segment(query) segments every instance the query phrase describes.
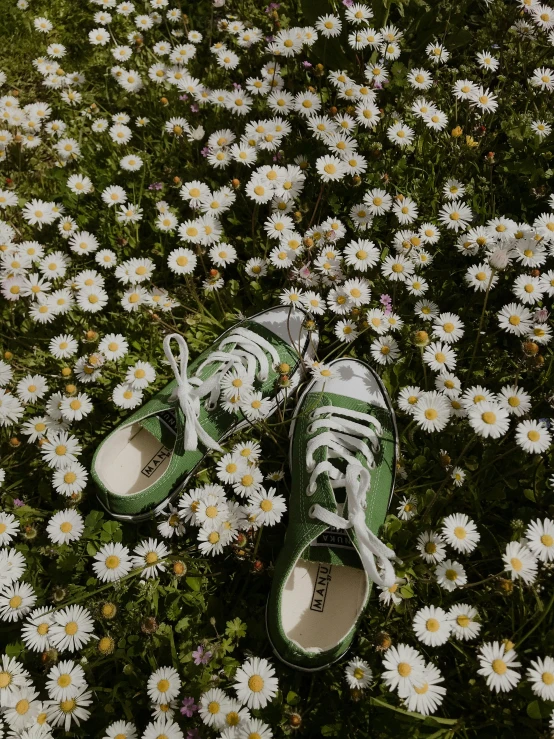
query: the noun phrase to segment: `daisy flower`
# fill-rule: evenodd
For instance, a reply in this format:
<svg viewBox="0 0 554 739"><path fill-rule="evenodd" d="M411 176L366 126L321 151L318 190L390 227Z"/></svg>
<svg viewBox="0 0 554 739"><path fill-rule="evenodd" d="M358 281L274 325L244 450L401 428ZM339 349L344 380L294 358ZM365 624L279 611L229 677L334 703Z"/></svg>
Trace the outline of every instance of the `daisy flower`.
<svg viewBox="0 0 554 739"><path fill-rule="evenodd" d="M543 659L539 658L531 661L531 665L527 671L527 678L531 684L533 692L543 700L548 701L554 700L554 658L547 656Z"/></svg>
<svg viewBox="0 0 554 739"><path fill-rule="evenodd" d="M72 698L79 693L82 688L86 686L86 682L84 672L82 667L71 660L64 661L62 660L52 667L47 674L46 688L50 699L57 701L66 701Z"/></svg>
<svg viewBox="0 0 554 739"><path fill-rule="evenodd" d="M3 706L10 700L10 697L16 689L26 686L31 682L31 677L28 671L24 669L22 664L15 659L4 654L0 658L0 700Z"/></svg>
<svg viewBox="0 0 554 739"><path fill-rule="evenodd" d="M60 410L64 420L71 421L78 421L87 416L92 411L93 405L86 393L78 393L72 397L64 397L60 404Z"/></svg>
<svg viewBox="0 0 554 739"><path fill-rule="evenodd" d="M27 563L25 558L22 553L12 548L10 549L5 548L0 550L0 586L8 584L20 580L27 567Z"/></svg>
<svg viewBox="0 0 554 739"><path fill-rule="evenodd" d="M235 673L235 689L239 700L250 709L256 709L263 708L270 702L271 702L277 693L278 687L278 682L275 676L275 671L268 661L262 658L254 657L245 662Z"/></svg>
<svg viewBox="0 0 554 739"><path fill-rule="evenodd" d="M32 587L28 583L16 582L4 586L0 594L0 619L4 621L16 621L24 617L33 607L36 601L36 596Z"/></svg>
<svg viewBox="0 0 554 739"><path fill-rule="evenodd" d="M81 515L73 509L69 508L64 511L60 511L55 514L49 519L46 530L49 538L54 544L68 544L72 541L76 541L80 539L84 529L84 521Z"/></svg>
<svg viewBox="0 0 554 739"><path fill-rule="evenodd" d="M445 543L440 535L432 531L427 531L420 534L417 541L417 549L424 561L431 564L440 562L446 558L446 548Z"/></svg>
<svg viewBox="0 0 554 739"><path fill-rule="evenodd" d="M501 389L497 397L500 405L511 415L518 417L527 414L531 408L531 396L522 389L515 386L506 386Z"/></svg>
<svg viewBox="0 0 554 739"><path fill-rule="evenodd" d="M90 715L90 711L86 709L92 702L92 693L86 689L86 684L79 692L79 693L67 701L46 701L48 722L54 727L63 725L65 731L68 732L73 721L79 726L82 721L86 721Z"/></svg>
<svg viewBox="0 0 554 739"><path fill-rule="evenodd" d="M527 546L516 541L512 541L507 544L503 559L506 568L513 580L520 578L527 584L533 583L537 576L538 564L534 554Z"/></svg>
<svg viewBox="0 0 554 739"><path fill-rule="evenodd" d="M447 690L440 685L444 680L438 668L431 663L427 663L423 669L417 683L411 686L407 695L403 696L408 710L417 712L423 715L428 715L436 712L437 708L441 705Z"/></svg>
<svg viewBox="0 0 554 739"><path fill-rule="evenodd" d="M419 426L428 432L441 431L448 423L451 413L451 406L447 398L441 393L434 391L423 393L418 401L413 413L414 419Z"/></svg>
<svg viewBox="0 0 554 739"><path fill-rule="evenodd" d="M212 688L201 695L199 703L199 714L202 720L207 726L211 726L217 729L222 729L225 725L225 715L228 711L231 699L219 688Z"/></svg>
<svg viewBox="0 0 554 739"><path fill-rule="evenodd" d="M426 645L433 647L440 646L446 643L449 639L452 627L448 615L442 608L433 606L427 606L417 611L412 623L414 632L419 640Z"/></svg>
<svg viewBox="0 0 554 739"><path fill-rule="evenodd" d="M514 688L519 682L521 678L520 674L515 668L522 666L517 660L517 656L512 647L508 648L504 642L488 642L481 646L478 653L478 658L480 665L480 669L476 672L486 678L487 685L492 691L499 692L508 692Z"/></svg>
<svg viewBox="0 0 554 739"><path fill-rule="evenodd" d="M70 462L61 468L56 469L53 476L52 483L56 491L68 497L81 492L86 487L88 476L87 469L81 464L77 462Z"/></svg>
<svg viewBox="0 0 554 739"><path fill-rule="evenodd" d="M121 720L109 725L105 730L105 734L103 739L137 739L138 736L136 731L136 727L132 723Z"/></svg>
<svg viewBox="0 0 554 739"><path fill-rule="evenodd" d="M439 586L448 591L452 591L467 583L467 576L465 571L461 564L456 561L447 559L440 563L435 569L435 573Z"/></svg>
<svg viewBox="0 0 554 739"><path fill-rule="evenodd" d="M443 539L458 552L467 554L473 551L476 547L480 539L476 526L466 514L457 513L446 517L443 521L441 529Z"/></svg>
<svg viewBox="0 0 554 739"><path fill-rule="evenodd" d="M11 543L12 540L18 535L20 528L20 523L13 514L4 511L0 511L0 546L5 546Z"/></svg>
<svg viewBox="0 0 554 739"><path fill-rule="evenodd" d="M271 488L267 491L262 488L252 493L249 498L249 502L247 510L250 514L255 516L257 525L263 525L272 526L278 523L287 509L284 496L276 495L276 488Z"/></svg>
<svg viewBox="0 0 554 739"><path fill-rule="evenodd" d="M354 658L348 662L345 668L345 675L347 683L351 689L356 689L363 690L371 683L373 676L372 670L366 662L359 658Z"/></svg>
<svg viewBox="0 0 554 739"><path fill-rule="evenodd" d="M162 667L158 669L149 677L147 685L147 691L150 698L156 704L171 702L178 695L181 688L181 681L177 672L173 667Z"/></svg>
<svg viewBox="0 0 554 739"><path fill-rule="evenodd" d="M75 354L78 349L78 343L71 335L65 334L61 334L51 339L49 346L50 353L57 359L62 359L67 358Z"/></svg>
<svg viewBox="0 0 554 739"><path fill-rule="evenodd" d="M468 413L469 423L478 435L487 438L497 439L504 435L508 430L509 426L509 414L501 405L495 402L485 400L474 405L468 409Z"/></svg>
<svg viewBox="0 0 554 739"><path fill-rule="evenodd" d="M114 582L120 579L130 571L132 566L129 549L118 542L111 542L103 546L94 556L94 560L93 569L98 579L104 582Z"/></svg>
<svg viewBox="0 0 554 739"><path fill-rule="evenodd" d="M128 343L123 335L111 333L105 336L99 343L98 349L109 361L116 361L122 358L128 351Z"/></svg>
<svg viewBox="0 0 554 739"><path fill-rule="evenodd" d="M477 637L482 627L476 619L478 615L477 610L472 606L465 604L456 604L450 607L448 614L451 624L453 636L458 639L463 640L469 640Z"/></svg>
<svg viewBox="0 0 554 739"><path fill-rule="evenodd" d="M94 627L90 612L86 609L79 605L73 605L55 612L52 625L50 629L50 640L53 646L60 651L78 651L89 642L91 638L94 638Z"/></svg>
<svg viewBox="0 0 554 739"><path fill-rule="evenodd" d="M542 521L538 519L530 523L526 529L525 536L527 546L538 559L543 562L549 562L554 561L554 522L546 517Z"/></svg>
<svg viewBox="0 0 554 739"><path fill-rule="evenodd" d="M532 454L540 454L549 449L552 443L552 436L543 423L539 421L528 420L517 423L515 434L516 442L525 452Z"/></svg>
<svg viewBox="0 0 554 739"><path fill-rule="evenodd" d="M425 349L423 353L423 360L434 372L443 372L446 370L451 370L455 368L457 360L455 351L446 343L442 343L437 341L429 344Z"/></svg>
<svg viewBox="0 0 554 739"><path fill-rule="evenodd" d="M154 369L150 363L141 361L138 361L132 366L128 368L125 378L125 381L135 390L141 390L146 388L150 384L155 381L156 373Z"/></svg>
<svg viewBox="0 0 554 739"><path fill-rule="evenodd" d="M41 607L31 611L28 615L22 628L21 635L23 641L28 650L38 652L43 652L50 649L49 632L53 619L53 610L49 607Z"/></svg>
<svg viewBox="0 0 554 739"><path fill-rule="evenodd" d="M414 649L410 646L402 643L397 646L392 646L386 651L383 666L384 670L382 674L382 678L390 690L397 689L401 696L407 695L412 687L420 683L425 664L423 657Z"/></svg>
<svg viewBox="0 0 554 739"><path fill-rule="evenodd" d="M131 557L132 567L137 568L144 568L141 574L141 578L146 579L157 577L159 572L164 572L166 568L166 564L160 561L169 555L169 550L163 542L159 542L151 538L138 544L134 550L134 556Z"/></svg>

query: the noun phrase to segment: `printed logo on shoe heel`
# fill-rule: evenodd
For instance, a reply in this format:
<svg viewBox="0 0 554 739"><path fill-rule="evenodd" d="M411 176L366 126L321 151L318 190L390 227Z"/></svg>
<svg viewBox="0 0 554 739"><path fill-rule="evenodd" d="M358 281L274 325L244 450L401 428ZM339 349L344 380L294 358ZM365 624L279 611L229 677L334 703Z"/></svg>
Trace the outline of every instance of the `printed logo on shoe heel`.
<svg viewBox="0 0 554 739"><path fill-rule="evenodd" d="M152 476L156 470L171 454L171 450L164 446L163 445L149 461L141 471L141 474L148 478Z"/></svg>
<svg viewBox="0 0 554 739"><path fill-rule="evenodd" d="M332 566L321 562L318 566L317 575L311 602L310 610L318 612L323 612L324 609L328 586L331 581L331 576Z"/></svg>

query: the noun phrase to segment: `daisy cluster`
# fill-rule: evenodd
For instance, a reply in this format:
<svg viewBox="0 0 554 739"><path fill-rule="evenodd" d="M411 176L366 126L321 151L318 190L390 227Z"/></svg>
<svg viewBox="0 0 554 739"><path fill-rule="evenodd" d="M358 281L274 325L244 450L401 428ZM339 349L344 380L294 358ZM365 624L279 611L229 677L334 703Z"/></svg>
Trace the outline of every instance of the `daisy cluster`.
<svg viewBox="0 0 554 739"><path fill-rule="evenodd" d="M264 526L274 526L280 521L287 508L285 498L277 494L275 488L266 489L263 484L264 477L258 465L261 449L258 443L242 443L234 446L231 452L223 455L216 465L216 473L219 483L206 485L184 492L179 499L179 508L171 511L165 525L174 527L172 533L181 534L185 532L185 523L198 528L198 549L204 555L221 554L225 546L244 540L243 531L255 531ZM242 502L228 498L225 486L231 490ZM279 479L283 473L269 473L269 479ZM163 522L158 529L162 534Z"/></svg>
<svg viewBox="0 0 554 739"><path fill-rule="evenodd" d="M239 317L279 303L308 312L307 329L320 332L319 354L305 366L313 378L333 379L331 359L344 353L364 359L378 371L393 400L400 432L397 496L383 534L402 558L395 585L377 592L363 626L360 654L346 665L346 684L362 712L367 710L365 689L380 690L383 702L423 714L467 715L468 736L473 715L490 720L486 683L511 727L529 731L515 714L545 716L554 697L554 664L547 637L554 540L552 513L552 299L554 295L554 196L551 189L552 97L554 90L554 10L538 0L494 0L482 8L437 8L431 20L418 6L346 1L312 12L310 3L252 6L232 0L189 6L165 0L92 0L62 22L56 5L12 0L8 13L26 52L0 70L0 299L4 355L0 362L0 436L6 449L0 468L0 616L11 644L0 662L0 712L11 737L45 739L64 731L107 739L194 739L196 730L225 739L267 739L306 724L308 732L346 736L358 719L341 717L344 686L341 668L329 671L316 691L291 681L280 702L275 668L257 656L235 659L236 640L220 635L205 611L247 606L258 654L267 646L260 636L267 582L288 502L271 483L285 485L286 418L265 422L273 409L243 365L230 367L208 400L263 426L211 457L174 507L138 531L102 519L89 484L88 464L100 440L125 412L138 407L170 378L161 347L164 333L183 333L196 356ZM341 711L324 705L338 691ZM370 642L384 658L380 676Z"/></svg>

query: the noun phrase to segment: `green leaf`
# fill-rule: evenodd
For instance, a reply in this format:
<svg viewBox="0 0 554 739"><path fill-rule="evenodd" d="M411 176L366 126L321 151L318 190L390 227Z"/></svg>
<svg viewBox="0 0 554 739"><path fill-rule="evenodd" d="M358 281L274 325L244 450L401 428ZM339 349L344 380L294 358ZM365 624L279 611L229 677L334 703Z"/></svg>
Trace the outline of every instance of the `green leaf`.
<svg viewBox="0 0 554 739"><path fill-rule="evenodd" d="M286 702L288 705L295 706L299 703L300 699L298 695L293 691L289 691L287 694L286 698Z"/></svg>
<svg viewBox="0 0 554 739"><path fill-rule="evenodd" d="M533 490L529 488L525 488L523 492L525 497L529 500L533 502L537 502L536 501L535 495Z"/></svg>
<svg viewBox="0 0 554 739"><path fill-rule="evenodd" d="M225 632L228 636L237 640L245 636L247 632L247 628L246 624L242 622L238 617L233 620L227 622Z"/></svg>
<svg viewBox="0 0 554 739"><path fill-rule="evenodd" d="M97 552L96 548L92 542L88 542L86 548L87 552L90 556L94 556Z"/></svg>
<svg viewBox="0 0 554 739"><path fill-rule="evenodd" d="M540 720L544 718L549 718L551 711L542 701L534 700L527 705L527 715L532 719L536 720Z"/></svg>
<svg viewBox="0 0 554 739"><path fill-rule="evenodd" d="M193 577L187 577L185 581L186 581L186 583L190 589L196 592L200 591L201 585L201 578Z"/></svg>

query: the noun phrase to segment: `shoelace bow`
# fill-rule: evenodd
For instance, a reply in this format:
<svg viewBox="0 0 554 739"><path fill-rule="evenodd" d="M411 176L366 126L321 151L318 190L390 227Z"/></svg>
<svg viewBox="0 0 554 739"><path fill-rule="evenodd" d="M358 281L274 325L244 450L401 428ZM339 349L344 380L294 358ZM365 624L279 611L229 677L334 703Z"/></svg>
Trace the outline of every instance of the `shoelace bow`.
<svg viewBox="0 0 554 739"><path fill-rule="evenodd" d="M310 434L319 429L326 430L310 439L307 446L307 468L312 473L306 493L309 497L316 492L318 476L325 472L333 489L345 487L348 506L348 520L317 504L310 509L310 516L328 525L341 529L354 529L359 545L359 554L368 577L379 586L389 588L395 583L396 577L391 561L396 558L394 551L387 547L367 526L365 516L371 479L370 473L351 452L360 452L371 469L374 465L374 452L378 451L381 426L378 420L369 414L334 406L322 406L312 413L313 421L308 430ZM318 463L313 460L314 451L322 447L327 447L327 459ZM332 459L347 461L346 472L342 471L332 463ZM370 439L371 449L366 443L363 439ZM325 414L329 417L319 418Z"/></svg>
<svg viewBox="0 0 554 739"><path fill-rule="evenodd" d="M267 380L270 371L269 354L274 364L278 364L280 360L279 355L271 343L249 329L238 327L232 331L196 370L197 374L208 365L216 362L222 365L210 377L203 381L198 376L188 377L189 348L185 339L179 334L174 333L166 336L163 343L164 353L174 373L177 384L176 391L170 400L177 399L185 417L184 438L184 449L190 451L198 449L198 439L207 447L219 451L223 451L219 444L204 430L199 421L201 398L210 395L206 406L210 411L215 408L219 397L222 377L232 368L246 369L247 374L263 383ZM179 347L178 363L171 347L171 341L176 341ZM225 351L224 346L235 345L229 351Z"/></svg>

